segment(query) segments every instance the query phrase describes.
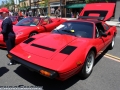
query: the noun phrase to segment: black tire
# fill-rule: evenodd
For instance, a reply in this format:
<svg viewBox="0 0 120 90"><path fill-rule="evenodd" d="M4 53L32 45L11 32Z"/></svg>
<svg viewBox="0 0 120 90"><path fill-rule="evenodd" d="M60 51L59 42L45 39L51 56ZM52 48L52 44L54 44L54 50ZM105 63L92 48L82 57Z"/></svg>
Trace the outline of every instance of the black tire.
<svg viewBox="0 0 120 90"><path fill-rule="evenodd" d="M80 76L81 76L81 79L85 79L88 78L90 75L92 73L93 67L94 67L95 55L94 51L91 50L91 51L89 51L89 53L87 54L86 59L84 64L82 70L81 69ZM90 61L90 58L91 58L92 61ZM89 57L89 60L88 57ZM89 56L90 56L90 57ZM90 64L91 63L91 64Z"/></svg>
<svg viewBox="0 0 120 90"><path fill-rule="evenodd" d="M30 33L29 37L31 37L39 33L35 32L31 32L33 33Z"/></svg>
<svg viewBox="0 0 120 90"><path fill-rule="evenodd" d="M108 47L109 50L112 50L114 48L115 42L115 35L112 40L112 41Z"/></svg>

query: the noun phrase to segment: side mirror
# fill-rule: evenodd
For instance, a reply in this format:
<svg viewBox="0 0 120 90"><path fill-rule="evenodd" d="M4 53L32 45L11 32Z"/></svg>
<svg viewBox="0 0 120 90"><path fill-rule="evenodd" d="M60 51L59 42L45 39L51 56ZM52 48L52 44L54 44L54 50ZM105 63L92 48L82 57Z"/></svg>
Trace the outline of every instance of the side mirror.
<svg viewBox="0 0 120 90"><path fill-rule="evenodd" d="M101 36L106 37L107 37L108 34L104 33L101 33Z"/></svg>
<svg viewBox="0 0 120 90"><path fill-rule="evenodd" d="M43 22L42 25L47 25L47 22Z"/></svg>
<svg viewBox="0 0 120 90"><path fill-rule="evenodd" d="M110 31L109 33L108 31L107 35L111 35Z"/></svg>

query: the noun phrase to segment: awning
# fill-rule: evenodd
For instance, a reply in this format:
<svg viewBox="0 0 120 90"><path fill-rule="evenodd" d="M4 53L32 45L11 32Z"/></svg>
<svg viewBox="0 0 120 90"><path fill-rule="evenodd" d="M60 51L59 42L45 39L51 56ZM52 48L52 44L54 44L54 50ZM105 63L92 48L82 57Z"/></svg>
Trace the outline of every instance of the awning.
<svg viewBox="0 0 120 90"><path fill-rule="evenodd" d="M67 8L82 8L87 4L73 4L69 5L64 6Z"/></svg>

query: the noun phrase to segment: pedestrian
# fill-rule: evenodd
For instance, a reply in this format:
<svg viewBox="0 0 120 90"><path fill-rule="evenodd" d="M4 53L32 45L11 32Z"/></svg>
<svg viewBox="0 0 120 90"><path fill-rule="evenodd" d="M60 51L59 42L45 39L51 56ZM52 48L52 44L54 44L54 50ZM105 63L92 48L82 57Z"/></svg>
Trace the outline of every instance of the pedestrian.
<svg viewBox="0 0 120 90"><path fill-rule="evenodd" d="M119 19L118 19L120 23L120 14L119 16Z"/></svg>
<svg viewBox="0 0 120 90"><path fill-rule="evenodd" d="M9 10L7 8L3 7L3 9L2 7L0 13L3 18L3 21L1 26L2 30L1 32L3 35L3 40L6 44L7 49L8 53L9 53L11 49L15 46L15 34L13 30L13 25L10 17L9 16ZM11 60L9 64L8 62L8 65L12 65L15 64L13 60Z"/></svg>
<svg viewBox="0 0 120 90"><path fill-rule="evenodd" d="M56 18L61 17L60 7L58 7L58 8L55 12L55 14Z"/></svg>

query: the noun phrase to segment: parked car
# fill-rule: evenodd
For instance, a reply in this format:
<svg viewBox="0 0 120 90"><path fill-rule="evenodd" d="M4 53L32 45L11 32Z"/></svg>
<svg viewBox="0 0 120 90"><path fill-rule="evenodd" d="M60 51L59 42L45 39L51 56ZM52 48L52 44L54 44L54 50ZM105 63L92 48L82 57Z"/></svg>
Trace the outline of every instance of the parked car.
<svg viewBox="0 0 120 90"><path fill-rule="evenodd" d="M117 30L115 26L111 26L107 25L104 21L112 16L113 13L113 8L115 4L110 4L111 7L108 8L107 13L104 17L105 18L101 17L101 12L98 12L99 16L98 17L94 16L87 16L82 12L81 16L77 20L73 20L67 21L57 27L50 33L45 33L33 36L21 43L11 50L9 54L7 54L7 57L25 66L31 70L35 71L42 75L53 79L53 78L61 80L65 80L76 74L82 75L80 76L84 79L86 79L90 75L93 69L96 58L100 55L101 51L103 51L108 48L113 49L115 43L115 39L117 32ZM100 6L102 10L98 9L101 11L104 9L101 7L109 6L109 3L105 4L101 4L99 3L97 4L93 4L92 7L98 6L100 9ZM88 10L90 14L90 6L89 9L87 4L84 11L84 9L82 10L86 13ZM94 9L91 13L93 14ZM97 8L95 8L96 12ZM111 12L112 12L112 13L108 13Z"/></svg>
<svg viewBox="0 0 120 90"><path fill-rule="evenodd" d="M33 17L29 17L25 18L21 20L15 25L13 25L13 29L16 34L16 41L15 39L16 45L28 38L36 34L42 33L45 32L49 32L51 31L60 24L66 21L67 20L61 19L52 19L48 17L43 18ZM6 46L4 42L3 41L3 36L4 35L0 34L0 47L2 48L6 48Z"/></svg>

